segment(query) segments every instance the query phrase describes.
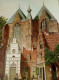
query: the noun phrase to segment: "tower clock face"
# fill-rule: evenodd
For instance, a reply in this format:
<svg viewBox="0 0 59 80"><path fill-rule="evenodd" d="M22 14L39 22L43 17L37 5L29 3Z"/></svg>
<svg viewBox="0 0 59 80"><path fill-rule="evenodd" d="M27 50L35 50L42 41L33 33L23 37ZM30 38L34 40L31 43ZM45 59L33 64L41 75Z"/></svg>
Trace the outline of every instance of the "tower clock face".
<svg viewBox="0 0 59 80"><path fill-rule="evenodd" d="M11 51L14 53L17 51L14 49Z"/></svg>

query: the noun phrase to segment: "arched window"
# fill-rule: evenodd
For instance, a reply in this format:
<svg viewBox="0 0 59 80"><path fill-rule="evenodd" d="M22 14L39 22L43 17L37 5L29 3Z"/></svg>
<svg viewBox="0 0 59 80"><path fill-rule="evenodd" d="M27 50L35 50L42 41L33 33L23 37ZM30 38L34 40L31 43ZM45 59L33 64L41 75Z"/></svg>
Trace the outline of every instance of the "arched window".
<svg viewBox="0 0 59 80"><path fill-rule="evenodd" d="M45 19L43 19L41 23L41 28L43 32L47 30L47 20Z"/></svg>
<svg viewBox="0 0 59 80"><path fill-rule="evenodd" d="M21 37L21 26L17 23L16 25L15 23L14 30L14 38L16 38L17 42Z"/></svg>

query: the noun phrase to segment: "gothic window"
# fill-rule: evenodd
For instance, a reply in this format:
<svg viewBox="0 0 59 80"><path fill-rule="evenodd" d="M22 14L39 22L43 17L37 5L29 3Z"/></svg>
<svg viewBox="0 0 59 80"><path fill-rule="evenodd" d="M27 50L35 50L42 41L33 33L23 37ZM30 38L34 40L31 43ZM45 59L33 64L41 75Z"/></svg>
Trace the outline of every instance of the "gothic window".
<svg viewBox="0 0 59 80"><path fill-rule="evenodd" d="M21 39L21 26L17 23L16 25L15 23L14 30L14 36L18 41L20 37Z"/></svg>
<svg viewBox="0 0 59 80"><path fill-rule="evenodd" d="M43 32L46 30L47 26L47 20L45 19L43 20L42 20L41 24L41 28Z"/></svg>

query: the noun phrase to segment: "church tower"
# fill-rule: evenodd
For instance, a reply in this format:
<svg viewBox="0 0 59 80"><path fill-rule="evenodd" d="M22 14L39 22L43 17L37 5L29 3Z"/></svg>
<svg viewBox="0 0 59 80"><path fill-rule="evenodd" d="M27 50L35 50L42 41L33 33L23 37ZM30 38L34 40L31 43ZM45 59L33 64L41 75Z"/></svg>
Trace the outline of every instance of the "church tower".
<svg viewBox="0 0 59 80"><path fill-rule="evenodd" d="M26 40L27 42L26 41L27 49L30 50L31 50L32 38L32 18L31 13L32 9L31 11L30 7L29 5L27 12L28 10L27 22L28 20L27 27L27 31Z"/></svg>
<svg viewBox="0 0 59 80"><path fill-rule="evenodd" d="M31 12L32 10L30 8L30 6L29 6L27 11L28 13L27 19L31 19L30 20L32 19Z"/></svg>

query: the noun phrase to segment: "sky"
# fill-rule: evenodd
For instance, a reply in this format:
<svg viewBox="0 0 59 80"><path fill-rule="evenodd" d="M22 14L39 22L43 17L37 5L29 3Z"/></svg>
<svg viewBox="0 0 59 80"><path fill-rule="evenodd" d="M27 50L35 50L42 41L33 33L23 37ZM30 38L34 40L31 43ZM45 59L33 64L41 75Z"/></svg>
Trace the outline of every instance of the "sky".
<svg viewBox="0 0 59 80"><path fill-rule="evenodd" d="M43 0L0 0L0 16L3 16L9 19L10 19L13 14L17 11L17 8L18 10L20 6L20 8L27 17L28 12L27 14L27 10L29 6L29 4L32 10L32 12L31 12L33 19L39 11L43 5ZM59 23L59 5L58 0L44 0L44 4L47 8L57 20Z"/></svg>

